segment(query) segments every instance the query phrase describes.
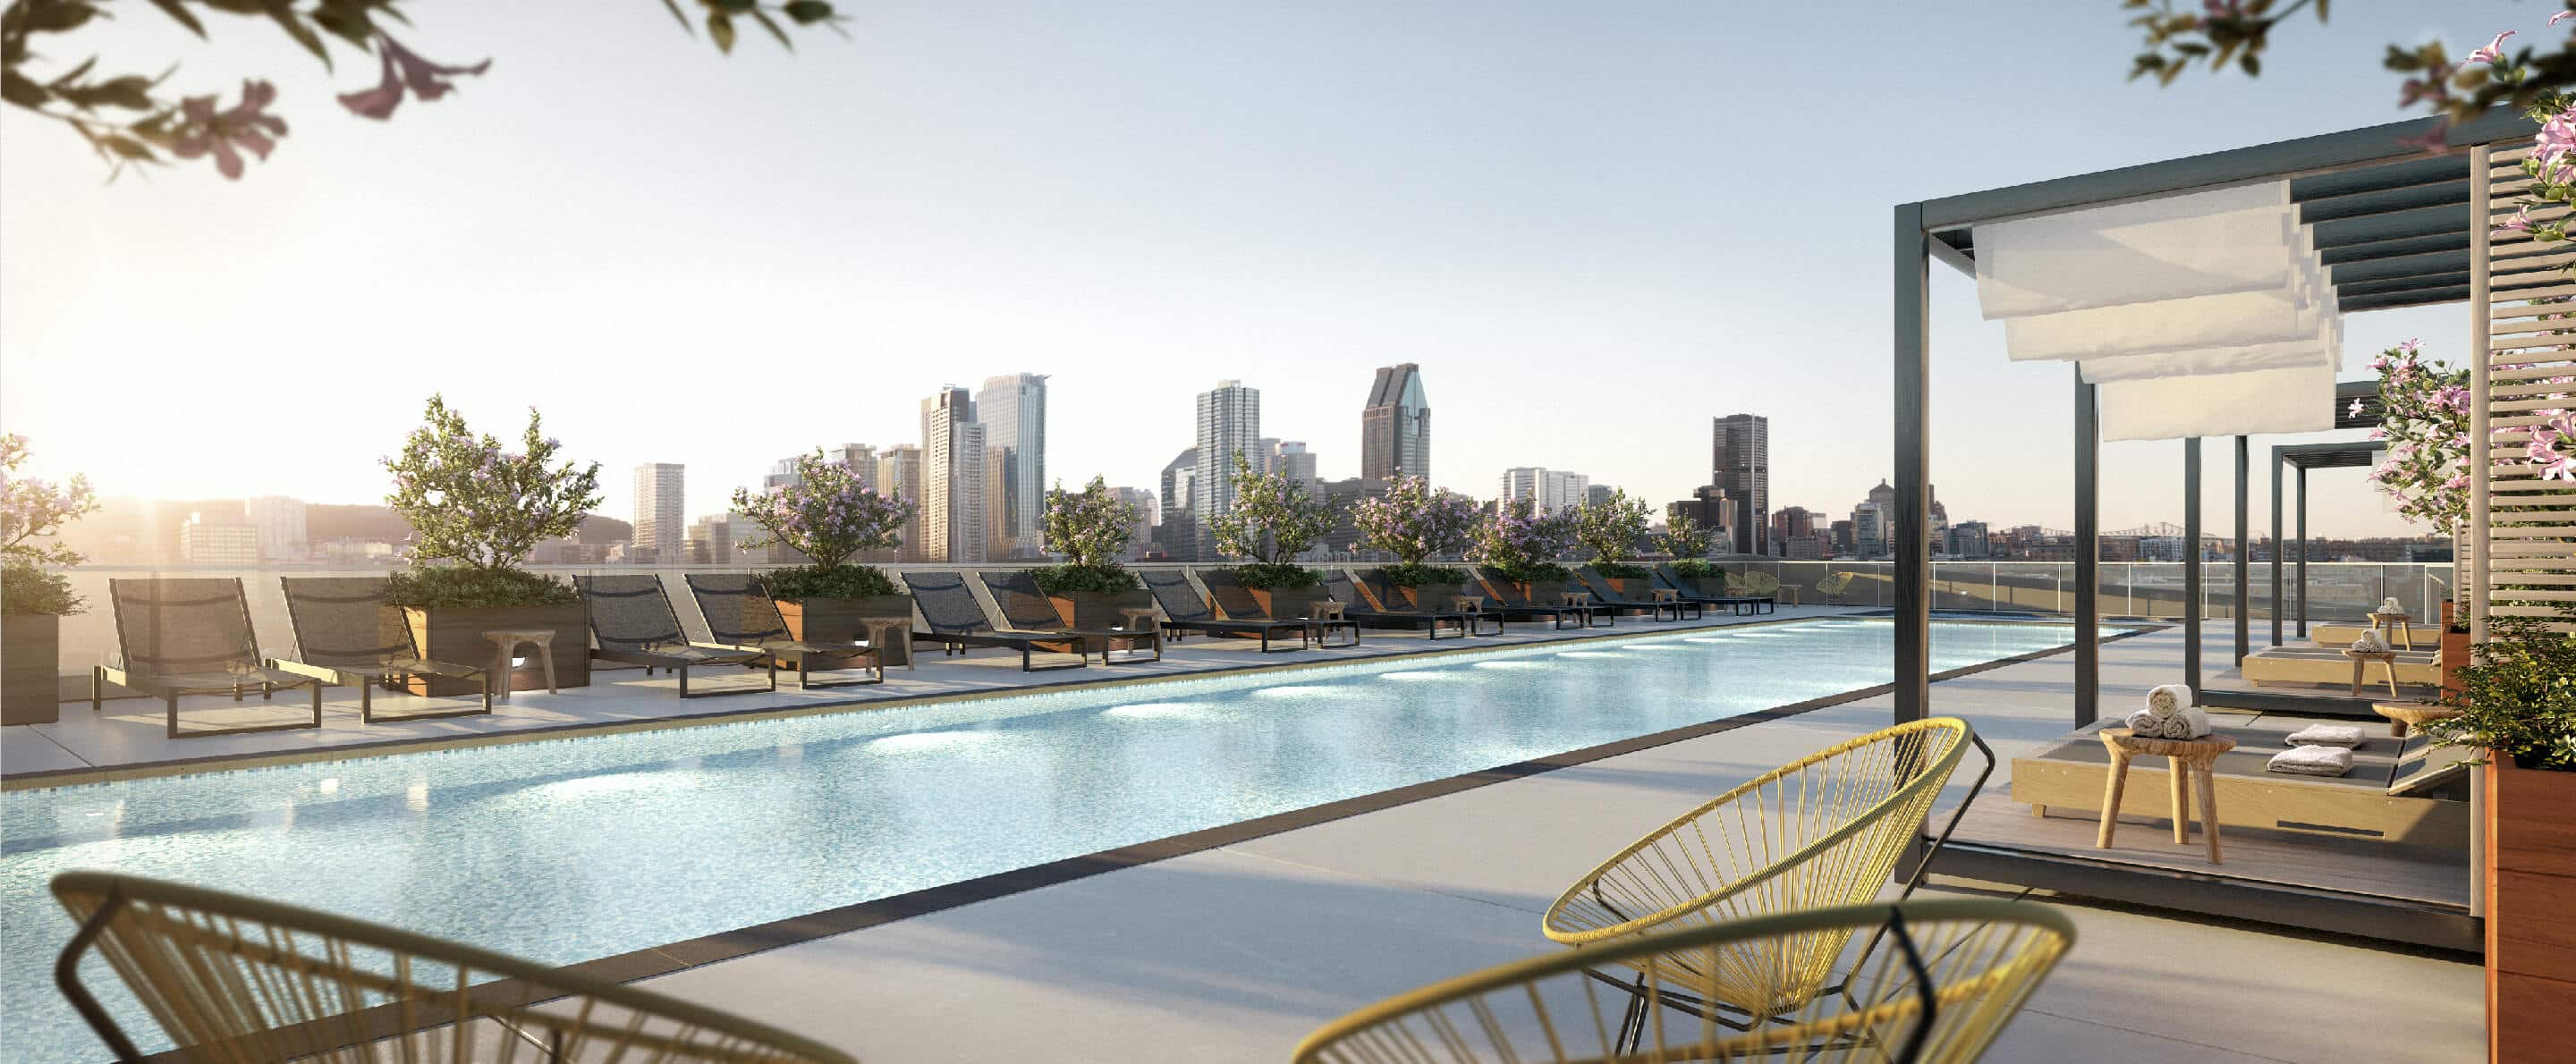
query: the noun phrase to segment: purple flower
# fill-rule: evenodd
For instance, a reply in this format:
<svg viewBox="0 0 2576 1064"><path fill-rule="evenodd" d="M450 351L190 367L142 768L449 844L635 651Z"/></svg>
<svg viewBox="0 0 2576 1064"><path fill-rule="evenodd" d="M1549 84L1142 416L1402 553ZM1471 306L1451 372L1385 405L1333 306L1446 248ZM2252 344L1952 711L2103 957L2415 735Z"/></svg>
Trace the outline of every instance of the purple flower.
<svg viewBox="0 0 2576 1064"><path fill-rule="evenodd" d="M217 113L213 96L189 97L181 102L182 125L170 148L173 154L186 160L213 154L219 171L228 179L238 180L245 166L236 148L246 150L265 161L274 146L273 137L284 136L288 130L283 119L263 113L278 95L273 85L264 81L245 81L240 104Z"/></svg>
<svg viewBox="0 0 2576 1064"><path fill-rule="evenodd" d="M341 95L337 98L347 109L361 116L381 120L388 119L404 98L406 89L424 102L435 102L456 87L446 78L457 75L481 75L490 67L490 58L471 66L446 66L428 61L407 49L388 34L378 32L376 39L382 63L382 77L379 84L371 89Z"/></svg>
<svg viewBox="0 0 2576 1064"><path fill-rule="evenodd" d="M2545 25L2553 27L2563 20L2576 16L2576 10L2562 10L2551 17Z"/></svg>
<svg viewBox="0 0 2576 1064"><path fill-rule="evenodd" d="M2356 398L2350 404L2347 411L2347 417L2359 417L2364 411L2365 405L2362 399Z"/></svg>
<svg viewBox="0 0 2576 1064"><path fill-rule="evenodd" d="M2470 54L2464 62L2494 64L2501 60L2501 49L2506 39L2514 35L2514 31L2499 32L2489 45Z"/></svg>

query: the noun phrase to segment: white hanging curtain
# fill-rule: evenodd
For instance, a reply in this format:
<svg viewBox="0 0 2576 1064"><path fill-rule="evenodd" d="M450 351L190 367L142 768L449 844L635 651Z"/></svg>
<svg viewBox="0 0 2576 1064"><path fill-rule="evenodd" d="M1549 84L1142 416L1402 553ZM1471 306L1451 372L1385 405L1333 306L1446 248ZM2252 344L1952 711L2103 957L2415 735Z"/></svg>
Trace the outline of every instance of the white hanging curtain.
<svg viewBox="0 0 2576 1064"><path fill-rule="evenodd" d="M2271 182L1980 226L1974 235L1982 313L2004 321L2009 358L2017 361L2075 361L2086 381L2097 384L2104 439L2120 440L2320 431L2333 427L2332 396L2342 348L2336 291L2284 182Z"/></svg>

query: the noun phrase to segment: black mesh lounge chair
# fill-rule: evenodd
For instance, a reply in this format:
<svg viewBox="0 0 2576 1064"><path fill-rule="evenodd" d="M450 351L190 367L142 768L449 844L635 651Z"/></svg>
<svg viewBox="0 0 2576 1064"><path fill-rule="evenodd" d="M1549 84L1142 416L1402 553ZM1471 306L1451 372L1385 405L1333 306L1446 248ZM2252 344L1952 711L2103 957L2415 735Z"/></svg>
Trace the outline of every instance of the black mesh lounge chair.
<svg viewBox="0 0 2576 1064"><path fill-rule="evenodd" d="M389 715L388 720L428 719L492 712L491 678L484 667L423 660L401 612L385 603L387 581L380 577L280 577L297 648L297 658L269 660L268 667L315 678L331 684L357 687L361 694L361 720L373 724L371 689L413 677L437 677L471 681L482 689L481 708L451 709Z"/></svg>
<svg viewBox="0 0 2576 1064"><path fill-rule="evenodd" d="M110 594L117 632L120 666L93 668L91 700L94 713L102 708L104 687L110 683L165 700L168 738L176 739L321 726L323 680L263 665L239 578L148 578L110 580ZM255 686L268 701L279 688L311 688L311 723L276 724L181 731L177 699L186 694L230 694L237 703Z"/></svg>
<svg viewBox="0 0 2576 1064"><path fill-rule="evenodd" d="M1684 600L1708 606L1721 606L1729 608L1734 615L1759 614L1765 603L1771 601L1758 596L1728 594L1722 595L1708 595L1696 589L1668 564L1659 564L1653 567L1656 582L1665 587L1678 591Z"/></svg>
<svg viewBox="0 0 2576 1064"><path fill-rule="evenodd" d="M751 573L727 574L685 574L684 578L714 641L725 645L756 649L795 669L799 690L883 683L885 678L880 649L856 644L813 644L793 639L777 606ZM826 668L847 668L850 661L864 662L860 667L873 672L873 679L812 683L808 674L817 662L840 663Z"/></svg>
<svg viewBox="0 0 2576 1064"><path fill-rule="evenodd" d="M1474 573L1495 604L1493 611L1509 619L1548 618L1554 629L1562 630L1572 620L1574 627L1591 627L1596 618L1606 625L1614 622L1614 612L1594 604L1569 604L1533 602L1518 590L1517 585L1489 569L1480 567Z"/></svg>
<svg viewBox="0 0 2576 1064"><path fill-rule="evenodd" d="M1300 624L1306 628L1313 648L1356 645L1359 641L1360 624L1346 617L1342 620L1274 617L1229 568L1201 568L1196 571L1202 584L1208 588L1214 605L1224 613L1228 623L1251 621ZM1328 642L1330 634L1337 630L1348 633L1349 642L1336 644Z"/></svg>
<svg viewBox="0 0 2576 1064"><path fill-rule="evenodd" d="M1336 569L1328 572L1325 585L1328 594L1343 605L1346 616L1366 627L1384 629L1425 630L1428 639L1439 639L1444 628L1459 636L1500 633L1502 620L1499 614L1472 614L1456 610L1419 611L1383 609L1356 586L1345 571ZM1481 632L1482 622L1488 619L1494 623L1495 632Z"/></svg>
<svg viewBox="0 0 2576 1064"><path fill-rule="evenodd" d="M1598 603L1611 609L1636 614L1644 614L1657 621L1704 617L1704 605L1681 598L1666 600L1635 600L1624 598L1593 565L1584 565L1575 570L1579 584L1591 593Z"/></svg>
<svg viewBox="0 0 2576 1064"><path fill-rule="evenodd" d="M762 650L726 644L694 643L686 638L658 576L646 575L576 576L574 582L588 600L590 628L598 645L592 652L592 658L644 665L648 678L656 667L672 670L678 677L680 699L776 691L776 658ZM729 686L718 691L689 692L689 668L706 665L760 667L768 672L768 684L761 688Z"/></svg>
<svg viewBox="0 0 2576 1064"><path fill-rule="evenodd" d="M1089 662L1081 637L1062 632L995 631L961 575L950 570L904 573L904 581L929 630L914 632L914 640L940 643L943 657L953 653L962 655L972 647L995 647L1019 651L1024 672L1083 667ZM1038 666L1033 663L1034 650L1075 654L1074 663Z"/></svg>
<svg viewBox="0 0 2576 1064"><path fill-rule="evenodd" d="M1276 634L1296 633L1301 639L1296 649L1305 649L1313 643L1317 629L1303 620L1219 620L1209 605L1190 585L1183 571L1168 570L1144 570L1139 574L1166 616L1160 624L1166 636L1176 642L1185 637L1180 633L1192 631L1237 638L1259 638L1263 654L1271 651L1271 637Z"/></svg>
<svg viewBox="0 0 2576 1064"><path fill-rule="evenodd" d="M1001 572L979 571L975 574L1002 611L1005 620L1012 629L1039 632L1079 632L1083 640L1077 646L1097 645L1103 665L1113 664L1112 648L1121 643L1133 654L1142 644L1151 646L1154 662L1162 659L1162 634L1159 626L1136 628L1079 629L1066 625L1051 598L1040 589L1032 575L1023 569Z"/></svg>

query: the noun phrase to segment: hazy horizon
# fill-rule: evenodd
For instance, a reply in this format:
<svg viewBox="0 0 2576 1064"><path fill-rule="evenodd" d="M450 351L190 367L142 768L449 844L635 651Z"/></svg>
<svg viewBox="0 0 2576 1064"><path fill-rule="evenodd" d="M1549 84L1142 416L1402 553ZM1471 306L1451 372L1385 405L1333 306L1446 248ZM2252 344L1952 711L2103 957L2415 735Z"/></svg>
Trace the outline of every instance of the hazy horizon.
<svg viewBox="0 0 2576 1064"><path fill-rule="evenodd" d="M940 385L1023 371L1050 375L1048 480L1158 488L1158 470L1191 440L1193 395L1229 378L1263 390L1262 435L1307 442L1327 479L1357 475L1359 412L1376 366L1418 362L1433 413L1433 480L1485 498L1513 465L1574 470L1662 505L1707 482L1711 417L1748 412L1771 417L1773 502L1841 516L1893 468L1889 445L1888 210L1900 202L2396 120L2397 79L2377 67L2383 44L2440 35L2458 55L2500 29L2537 23L2533 5L2484 0L2430 12L2352 9L2284 28L2258 81L2193 73L2168 90L2122 80L2136 40L2112 5L1996 4L1964 16L1639 3L1582 9L1543 4L850 4L852 40L808 32L793 55L750 33L727 59L647 1L597 0L540 7L463 2L416 9L404 42L433 60L495 63L448 98L368 123L330 101L375 76L346 51L334 77L265 25L210 19L219 54L149 10L65 38L138 70L181 61L174 87L230 94L246 74L275 80L292 134L236 184L199 163L113 184L75 135L10 108L0 115L0 426L33 439L36 476L87 472L103 495L189 500L283 494L318 503L381 503L382 469L434 390L504 440L536 404L572 458L602 463L603 514L627 519L633 465L685 463L690 517L713 513L778 459L823 445L916 443L918 401ZM2070 368L2008 364L1966 278L1934 268L1933 478L1953 520L2070 526ZM2104 528L2180 520L2178 441L2105 447ZM2367 354L2411 336L2456 358L2469 319L2455 306L2352 316L2344 377L2363 377ZM2318 535L2413 535L2349 469L2311 478ZM2229 442L2207 446L2208 520L2227 523ZM2325 438L2255 439L2257 526L2267 525L2269 446Z"/></svg>

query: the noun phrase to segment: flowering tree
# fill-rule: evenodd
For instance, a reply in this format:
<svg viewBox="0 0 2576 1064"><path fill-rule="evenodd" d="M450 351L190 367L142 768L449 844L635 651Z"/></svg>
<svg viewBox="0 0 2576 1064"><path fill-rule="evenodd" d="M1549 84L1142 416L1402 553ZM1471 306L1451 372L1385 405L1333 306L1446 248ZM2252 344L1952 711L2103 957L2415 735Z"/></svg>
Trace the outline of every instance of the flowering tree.
<svg viewBox="0 0 2576 1064"><path fill-rule="evenodd" d="M1352 512L1361 547L1384 551L1396 557L1404 570L1419 568L1424 559L1464 549L1479 513L1476 502L1462 495L1432 488L1424 477L1399 475L1391 480L1386 494L1362 500Z"/></svg>
<svg viewBox="0 0 2576 1064"><path fill-rule="evenodd" d="M41 41L38 35L62 35L136 5L107 0L12 0L0 18L0 101L67 125L111 166L111 177L127 167L210 157L226 179L241 177L244 153L264 159L288 130L285 120L267 112L279 93L266 79L245 79L238 103L222 108L219 94L175 96L161 90L169 72L158 75L93 73L97 57L39 73L33 63L78 55L78 45ZM149 0L154 8L203 40L210 36L198 13L247 17L274 28L332 70L333 42L379 58L378 84L337 96L341 106L360 117L387 120L407 95L431 103L454 89L453 76L484 74L491 61L452 67L424 59L385 31L384 24L409 25L394 0ZM783 22L836 27L840 17L826 0L698 0L711 41L728 54L736 38L736 18L753 22L792 50ZM692 27L677 0L661 2L686 31Z"/></svg>
<svg viewBox="0 0 2576 1064"><path fill-rule="evenodd" d="M1315 582L1315 574L1293 564L1293 560L1314 546L1331 527L1332 510L1296 479L1282 473L1255 473L1239 450L1233 457L1233 504L1227 512L1210 518L1207 523L1219 550L1227 555L1251 559L1254 564L1238 570L1247 586L1304 586Z"/></svg>
<svg viewBox="0 0 2576 1064"><path fill-rule="evenodd" d="M1101 476L1095 476L1080 493L1068 493L1060 484L1047 492L1044 516L1044 540L1047 550L1067 556L1066 564L1031 570L1042 590L1052 595L1085 592L1111 593L1134 590L1139 584L1120 564L1122 557L1133 541L1141 513L1136 506L1119 500Z"/></svg>
<svg viewBox="0 0 2576 1064"><path fill-rule="evenodd" d="M2467 518L2469 503L2470 400L2465 369L2451 369L2445 361L2422 359L2419 340L2409 340L2374 357L2371 366L2379 372L2383 422L2371 435L2388 441L2384 459L2367 476L2380 492L2392 499L2398 513L2407 520L2431 526L2442 534L2455 534Z"/></svg>
<svg viewBox="0 0 2576 1064"><path fill-rule="evenodd" d="M570 463L550 465L561 443L543 434L540 416L532 406L519 452L505 452L494 436L472 434L463 418L434 394L426 403L423 425L411 432L400 455L381 460L395 479L386 503L410 523L416 534L411 553L419 561L452 560L483 572L513 570L539 541L574 535L587 509L599 505L596 462L581 470Z"/></svg>
<svg viewBox="0 0 2576 1064"><path fill-rule="evenodd" d="M805 555L817 569L841 568L859 551L897 547L901 529L918 509L912 501L881 495L864 484L847 465L827 460L822 449L794 460L794 481L756 493L737 487L731 504L768 534L739 544L743 550L785 546Z"/></svg>
<svg viewBox="0 0 2576 1064"><path fill-rule="evenodd" d="M1565 579L1571 574L1555 562L1574 542L1571 515L1538 513L1533 499L1523 498L1498 502L1481 516L1473 534L1467 560L1493 568L1507 579L1521 581Z"/></svg>
<svg viewBox="0 0 2576 1064"><path fill-rule="evenodd" d="M1643 501L1629 497L1623 489L1616 489L1607 500L1578 507L1574 512L1574 537L1593 554L1596 570L1606 577L1623 578L1643 578L1649 574L1643 567L1622 563L1619 558L1633 552L1646 535L1651 521L1650 511Z"/></svg>
<svg viewBox="0 0 2576 1064"><path fill-rule="evenodd" d="M1659 545L1677 560L1704 559L1709 552L1712 540L1710 533L1686 512L1677 512L1669 518L1666 529L1659 538Z"/></svg>
<svg viewBox="0 0 2576 1064"><path fill-rule="evenodd" d="M82 602L63 577L41 567L78 565L85 557L49 539L66 524L99 508L86 477L77 474L61 486L17 473L31 451L25 436L9 434L0 437L0 566L5 566L5 587L0 587L0 607L13 614L68 614L81 612Z"/></svg>

